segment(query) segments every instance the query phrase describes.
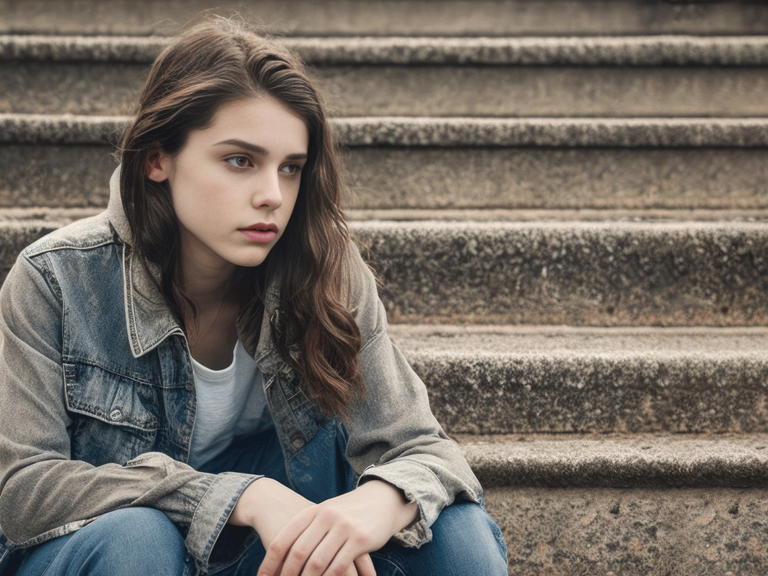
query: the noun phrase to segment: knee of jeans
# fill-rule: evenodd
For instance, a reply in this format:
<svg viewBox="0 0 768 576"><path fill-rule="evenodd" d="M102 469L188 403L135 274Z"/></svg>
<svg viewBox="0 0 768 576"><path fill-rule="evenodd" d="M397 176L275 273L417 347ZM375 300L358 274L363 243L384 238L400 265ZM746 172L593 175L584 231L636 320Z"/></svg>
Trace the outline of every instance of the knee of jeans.
<svg viewBox="0 0 768 576"><path fill-rule="evenodd" d="M474 573L490 576L507 576L508 572L505 543L500 529L483 508L473 503L458 503L444 509L432 527L433 540L441 548L441 555L448 566L456 566L475 567Z"/></svg>
<svg viewBox="0 0 768 576"><path fill-rule="evenodd" d="M187 554L182 535L164 513L150 508L128 508L111 512L103 516L81 531L81 537L78 546L85 573L108 573L115 576L126 575L181 574L190 560Z"/></svg>

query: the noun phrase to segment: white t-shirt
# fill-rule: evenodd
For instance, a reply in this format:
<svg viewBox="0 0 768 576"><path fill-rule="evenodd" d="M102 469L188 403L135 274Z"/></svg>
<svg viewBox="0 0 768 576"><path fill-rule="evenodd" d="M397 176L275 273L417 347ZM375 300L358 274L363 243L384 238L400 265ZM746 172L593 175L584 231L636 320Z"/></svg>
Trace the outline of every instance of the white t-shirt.
<svg viewBox="0 0 768 576"><path fill-rule="evenodd" d="M197 411L193 433L189 463L193 468L198 468L222 453L231 443L235 437L253 434L274 426L267 407L263 386L263 375L252 358L238 340L233 353L233 360L230 366L221 370L212 370L192 359L197 401Z"/></svg>

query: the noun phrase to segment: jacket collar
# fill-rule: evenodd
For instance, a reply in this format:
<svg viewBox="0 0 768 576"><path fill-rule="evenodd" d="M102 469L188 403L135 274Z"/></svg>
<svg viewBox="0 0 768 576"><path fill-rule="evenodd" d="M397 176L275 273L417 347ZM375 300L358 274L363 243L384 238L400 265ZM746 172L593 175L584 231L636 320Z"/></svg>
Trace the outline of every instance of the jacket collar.
<svg viewBox="0 0 768 576"><path fill-rule="evenodd" d="M132 355L137 358L152 350L171 334L184 334L166 304L149 273L134 255L132 248L132 235L129 223L123 209L120 192L120 167L118 166L110 180L110 195L107 210L107 217L113 229L120 239L123 247L122 254L122 267L126 323Z"/></svg>
<svg viewBox="0 0 768 576"><path fill-rule="evenodd" d="M120 189L120 167L118 166L110 180L110 196L106 213L112 227L122 243L122 266L126 322L131 350L134 357L138 358L157 347L164 339L173 334L183 335L183 331L171 313L151 276L160 272L151 268L148 272L133 253L131 229L123 208ZM279 306L279 287L273 283L268 287L265 297L265 308L257 350L250 351L264 373L275 373L284 363L273 345L270 322Z"/></svg>

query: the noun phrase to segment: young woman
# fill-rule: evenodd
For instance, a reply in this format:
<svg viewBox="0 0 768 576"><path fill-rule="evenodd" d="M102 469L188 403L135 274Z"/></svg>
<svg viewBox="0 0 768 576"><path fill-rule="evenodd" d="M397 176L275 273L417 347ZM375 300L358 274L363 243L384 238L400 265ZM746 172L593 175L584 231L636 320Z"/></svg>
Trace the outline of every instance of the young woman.
<svg viewBox="0 0 768 576"><path fill-rule="evenodd" d="M481 489L454 442L448 439L429 410L425 388L387 337L385 312L377 296L375 280L350 241L341 209L338 161L318 93L293 54L228 21L211 21L191 28L164 51L152 67L133 120L124 135L107 210L99 216L69 225L24 249L0 291L0 570L21 576L227 574L270 576L506 575L505 547L498 528L483 510Z"/></svg>

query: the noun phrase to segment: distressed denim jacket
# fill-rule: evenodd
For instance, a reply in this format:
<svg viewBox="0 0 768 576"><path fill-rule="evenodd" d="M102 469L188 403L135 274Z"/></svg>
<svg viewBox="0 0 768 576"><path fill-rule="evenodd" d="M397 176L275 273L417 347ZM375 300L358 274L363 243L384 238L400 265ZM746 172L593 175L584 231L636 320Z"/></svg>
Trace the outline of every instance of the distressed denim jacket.
<svg viewBox="0 0 768 576"><path fill-rule="evenodd" d="M112 178L110 204L103 214L71 224L35 242L21 253L0 291L0 569L11 553L75 531L108 511L127 506L147 506L161 509L180 529L199 573L204 574L233 562L257 536L251 529L227 525L228 518L242 491L259 476L235 473L207 474L187 466L195 417L195 390L189 350L184 334L132 252L130 230L120 203L118 171ZM399 487L410 501L418 503L419 518L394 538L405 546L418 546L432 538L429 528L444 507L458 499L482 502L482 490L455 443L448 438L430 412L425 387L387 337L385 312L377 294L375 280L353 246L350 266L351 284L350 305L363 337L359 363L366 387L365 398L355 403L344 425L349 438L345 455L355 481L377 477ZM273 285L265 298L265 318L254 357L264 376L265 392L292 482L301 476L301 450L329 423L299 389L296 375L274 350L268 319L278 310L278 290Z"/></svg>

